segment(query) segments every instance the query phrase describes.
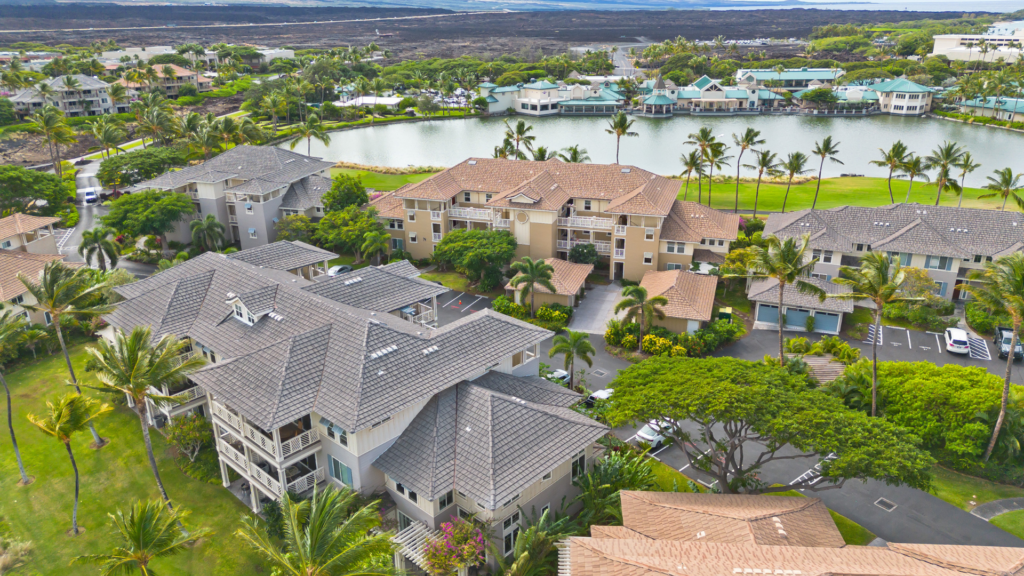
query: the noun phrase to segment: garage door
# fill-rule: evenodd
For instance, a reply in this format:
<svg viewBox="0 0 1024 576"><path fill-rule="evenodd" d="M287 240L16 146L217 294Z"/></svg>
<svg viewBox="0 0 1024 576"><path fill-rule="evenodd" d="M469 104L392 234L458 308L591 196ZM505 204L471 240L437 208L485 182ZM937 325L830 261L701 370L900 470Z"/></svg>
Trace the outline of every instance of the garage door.
<svg viewBox="0 0 1024 576"><path fill-rule="evenodd" d="M838 331L840 315L835 313L815 312L815 331L820 332L836 333Z"/></svg>
<svg viewBox="0 0 1024 576"><path fill-rule="evenodd" d="M777 324L779 316L778 313L778 307L764 304L758 304L757 315L756 321L773 324Z"/></svg>
<svg viewBox="0 0 1024 576"><path fill-rule="evenodd" d="M785 313L786 319L786 326L789 327L804 328L806 325L806 321L810 314L810 310L795 308L787 308Z"/></svg>

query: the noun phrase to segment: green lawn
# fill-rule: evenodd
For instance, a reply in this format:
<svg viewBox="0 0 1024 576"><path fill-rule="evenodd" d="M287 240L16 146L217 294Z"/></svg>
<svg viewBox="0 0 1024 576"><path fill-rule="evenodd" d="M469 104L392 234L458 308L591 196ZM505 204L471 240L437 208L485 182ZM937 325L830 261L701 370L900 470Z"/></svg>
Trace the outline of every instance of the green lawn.
<svg viewBox="0 0 1024 576"><path fill-rule="evenodd" d="M1010 512L997 516L990 521L990 523L1021 538L1024 538L1024 509L1018 511Z"/></svg>
<svg viewBox="0 0 1024 576"><path fill-rule="evenodd" d="M48 396L69 390L64 385L67 376L60 352L6 375L13 393L15 426L27 471L37 479L29 487L17 487L18 475L5 426L0 453L0 511L15 538L35 543L25 574L95 575L99 569L92 565L68 564L78 554L109 552L116 542L107 514L135 499L159 497L145 454L137 416L122 406L96 423L97 429L112 442L98 452L87 447L92 442L87 432L78 436L72 443L82 480L79 521L86 531L74 538L65 534L70 528L74 481L68 457L62 446L30 425L25 418L27 413L41 414ZM264 573L265 569L233 533L247 508L219 484L204 484L184 476L173 463L161 434L153 434L154 447L167 491L176 504L192 511L190 523L210 528L215 533L178 557L153 561L153 569L169 574L230 575ZM86 357L83 344L72 348L72 360L85 385L95 385L95 379L82 371ZM86 395L98 394L86 389Z"/></svg>
<svg viewBox="0 0 1024 576"><path fill-rule="evenodd" d="M344 254L336 258L328 261L328 268L338 265L346 264L351 266L355 269L359 269L367 266L372 262L369 260L365 260L355 265L356 256L349 254Z"/></svg>
<svg viewBox="0 0 1024 576"><path fill-rule="evenodd" d="M650 461L652 468L657 480L658 490L667 492L672 491L675 486L680 492L692 492L689 486L689 479L684 475L673 468L651 457Z"/></svg>
<svg viewBox="0 0 1024 576"><path fill-rule="evenodd" d="M732 307L735 312L739 312L748 315L751 313L752 305L743 292L743 285L744 281L742 279L737 281L727 292L722 284L716 291L715 300L721 303L725 306Z"/></svg>
<svg viewBox="0 0 1024 576"><path fill-rule="evenodd" d="M932 471L933 475L932 492L941 499L953 505L969 511L978 505L995 500L1024 496L1024 489L992 482L979 478L958 473L936 465ZM969 504L972 500L976 504Z"/></svg>
<svg viewBox="0 0 1024 576"><path fill-rule="evenodd" d="M419 182L433 175L433 173L401 174L383 174L364 170L332 168L331 173L332 177L341 174L346 174L359 177L365 187L383 191L389 191L397 189L407 184Z"/></svg>
<svg viewBox="0 0 1024 576"><path fill-rule="evenodd" d="M829 208L846 205L865 206L877 206L890 204L886 178L829 178L822 180L817 208ZM786 206L787 212L811 208L817 182L811 181L806 183L792 186ZM758 203L758 210L780 211L786 190L786 184L770 184L762 183ZM715 208L732 209L734 205L735 182L720 183L716 182L712 188L712 203ZM976 208L999 209L1002 199L977 200L978 196L989 191L967 187L962 206ZM933 206L935 200L935 187L915 180L910 201ZM756 186L754 182L740 182L740 211L748 213L752 210ZM904 180L893 179L894 200L899 203L905 200L909 183ZM698 190L695 180L691 179L689 193L685 193L685 183L678 198L694 201L698 200ZM948 193L943 195L941 204L956 206L958 196ZM703 186L703 203L707 203L707 182Z"/></svg>
<svg viewBox="0 0 1024 576"><path fill-rule="evenodd" d="M492 298L505 294L503 287L487 292L482 292L474 288L470 288L470 281L462 274L455 272L445 272L434 271L426 273L420 274L420 278L433 282L439 282L446 287L452 290L469 294L486 296Z"/></svg>

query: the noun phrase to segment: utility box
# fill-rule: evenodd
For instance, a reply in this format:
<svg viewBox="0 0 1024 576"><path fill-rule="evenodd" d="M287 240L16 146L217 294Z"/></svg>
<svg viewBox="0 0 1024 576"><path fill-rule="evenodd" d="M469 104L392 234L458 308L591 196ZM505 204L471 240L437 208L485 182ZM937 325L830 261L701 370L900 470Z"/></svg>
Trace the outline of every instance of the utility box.
<svg viewBox="0 0 1024 576"><path fill-rule="evenodd" d="M719 310L718 315L718 320L725 320L731 323L732 321L733 312L732 307L724 307Z"/></svg>

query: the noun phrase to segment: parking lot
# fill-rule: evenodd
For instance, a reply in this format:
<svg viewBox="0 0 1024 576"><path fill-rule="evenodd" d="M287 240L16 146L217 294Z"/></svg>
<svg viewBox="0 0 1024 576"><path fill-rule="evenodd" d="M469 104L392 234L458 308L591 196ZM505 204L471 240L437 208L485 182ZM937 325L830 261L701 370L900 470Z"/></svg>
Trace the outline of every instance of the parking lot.
<svg viewBox="0 0 1024 576"><path fill-rule="evenodd" d="M490 298L451 290L437 297L438 309L438 327L446 325L465 317L469 314L492 307L492 302Z"/></svg>

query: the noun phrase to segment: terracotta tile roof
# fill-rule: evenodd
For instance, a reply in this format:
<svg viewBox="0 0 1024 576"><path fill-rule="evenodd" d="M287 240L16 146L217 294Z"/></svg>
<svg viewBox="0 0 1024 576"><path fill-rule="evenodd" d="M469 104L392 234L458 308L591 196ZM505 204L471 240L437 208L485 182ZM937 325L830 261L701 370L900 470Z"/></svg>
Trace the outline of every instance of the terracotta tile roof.
<svg viewBox="0 0 1024 576"><path fill-rule="evenodd" d="M647 271L639 284L648 290L648 296L666 296L668 303L663 309L667 317L707 321L711 318L717 281L717 277L679 270Z"/></svg>
<svg viewBox="0 0 1024 576"><path fill-rule="evenodd" d="M587 277L593 270L594 266L590 264L578 264L555 258L550 258L543 260L554 268L551 280L556 289L556 295L576 295L582 287ZM550 290L538 284L533 287L538 293L551 294ZM511 280L504 288L512 290L516 289Z"/></svg>
<svg viewBox="0 0 1024 576"><path fill-rule="evenodd" d="M634 539L649 539L645 535L623 526L604 526L592 525L590 529L592 538Z"/></svg>
<svg viewBox="0 0 1024 576"><path fill-rule="evenodd" d="M18 278L18 274L24 274L29 280L37 282L46 264L54 260L63 260L65 255L35 254L18 251L0 249L0 301L7 301L27 292L25 286ZM73 267L81 266L81 264L67 264Z"/></svg>
<svg viewBox="0 0 1024 576"><path fill-rule="evenodd" d="M375 199L370 201L369 205L375 208L378 212L379 216L383 218L400 219L405 219L405 214L403 204L403 200L395 195L400 190L392 192L387 192Z"/></svg>
<svg viewBox="0 0 1024 576"><path fill-rule="evenodd" d="M697 203L680 201L676 200L672 205L671 210L664 223L660 238L666 240L693 242L699 242L703 238L709 238L735 240L738 235L740 216L735 214L730 214L709 208Z"/></svg>
<svg viewBox="0 0 1024 576"><path fill-rule="evenodd" d="M54 224L61 220L55 217L48 217L31 215L19 213L15 213L10 216L0 219L0 239L5 239L18 234L30 232L46 226Z"/></svg>
<svg viewBox="0 0 1024 576"><path fill-rule="evenodd" d="M705 249L695 249L692 257L693 261L705 263L720 264L725 263L725 256L724 254Z"/></svg>

